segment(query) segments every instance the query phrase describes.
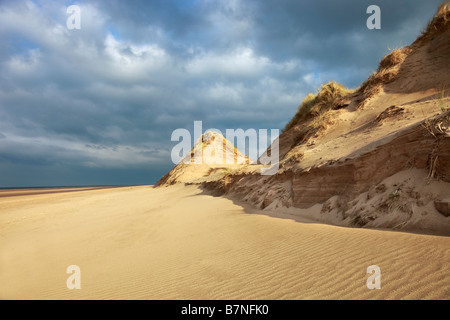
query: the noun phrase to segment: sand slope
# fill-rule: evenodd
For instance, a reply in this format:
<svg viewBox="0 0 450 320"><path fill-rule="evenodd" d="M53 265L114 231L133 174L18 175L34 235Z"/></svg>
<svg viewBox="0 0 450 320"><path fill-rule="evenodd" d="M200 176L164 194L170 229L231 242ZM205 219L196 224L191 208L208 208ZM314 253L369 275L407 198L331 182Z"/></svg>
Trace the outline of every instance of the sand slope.
<svg viewBox="0 0 450 320"><path fill-rule="evenodd" d="M316 216L322 222L351 227L380 227L406 231L437 232L450 236L449 201L450 189L450 79L448 72L450 53L450 7L443 8L433 22L445 17L446 25L440 30L434 28L428 33L409 46L392 52L381 61L379 70L368 78L359 89L352 93L333 82L321 86L320 91L310 100L313 105L304 104L277 140L279 145L279 166L276 174L269 176L260 174L261 165L253 164L212 168L205 165L179 164L158 182L157 187L179 183L199 184L217 194L241 199L259 209L269 210L296 211L322 204L322 214ZM312 114L313 108L324 108L323 113ZM371 200L375 194L379 200ZM336 95L341 90L343 96Z"/></svg>
<svg viewBox="0 0 450 320"><path fill-rule="evenodd" d="M0 299L272 299L450 299L450 237L444 237L387 231L345 228L260 215L257 211L246 211L228 199L203 195L198 187L177 185L169 188L134 187L42 195L7 197L0 198ZM367 267L374 264L381 268L381 290L370 290L366 287ZM68 290L66 268L73 263L81 268L81 290Z"/></svg>

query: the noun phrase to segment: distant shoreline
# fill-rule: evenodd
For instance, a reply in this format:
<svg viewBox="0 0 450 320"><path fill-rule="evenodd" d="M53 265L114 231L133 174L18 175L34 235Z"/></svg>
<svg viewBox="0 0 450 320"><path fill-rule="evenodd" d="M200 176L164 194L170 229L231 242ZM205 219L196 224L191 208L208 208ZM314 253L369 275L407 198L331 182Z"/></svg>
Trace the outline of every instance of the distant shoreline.
<svg viewBox="0 0 450 320"><path fill-rule="evenodd" d="M96 186L74 187L29 187L19 188L21 187L15 188L0 188L0 198L5 197L24 196L46 194L61 193L74 192L95 190L106 189L118 188L129 187L133 187L137 185L125 185L123 186Z"/></svg>
<svg viewBox="0 0 450 320"><path fill-rule="evenodd" d="M125 187L140 186L151 185L149 184L135 184L131 185L85 185L71 186L67 185L55 186L31 186L11 187L0 187L0 191L7 190L14 190L37 189L59 189L80 188L89 188L110 187Z"/></svg>

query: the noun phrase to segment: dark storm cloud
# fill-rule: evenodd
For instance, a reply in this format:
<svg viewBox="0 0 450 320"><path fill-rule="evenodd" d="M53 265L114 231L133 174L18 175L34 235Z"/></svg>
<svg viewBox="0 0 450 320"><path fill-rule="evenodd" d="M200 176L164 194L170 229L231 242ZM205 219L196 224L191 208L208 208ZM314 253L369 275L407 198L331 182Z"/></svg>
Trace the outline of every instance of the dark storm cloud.
<svg viewBox="0 0 450 320"><path fill-rule="evenodd" d="M133 5L119 0L106 1L96 0L97 6L104 8L108 18L108 24L116 26L117 35L122 38L132 39L137 42L156 42L172 53L187 57L186 48L197 48L221 51L227 48L242 44L247 39L248 33L244 29L254 6L253 1L204 1L198 0L191 1L177 0L173 1L159 0L150 1L140 0L133 1Z"/></svg>
<svg viewBox="0 0 450 320"><path fill-rule="evenodd" d="M248 1L176 0L129 1L111 0L81 1L81 30L66 29L67 6L73 3L42 0L28 1L1 1L0 6L0 162L1 172L0 185L27 183L34 177L37 185L63 183L57 179L44 180L46 174L69 178L75 176L62 171L100 172L97 183L84 174L86 183L101 184L113 181L131 181L123 176L124 169L140 170L150 175L148 183L152 183L170 168L171 132L178 127L192 130L194 120L203 120L203 128L282 128L292 117L305 94L316 89L323 82L336 80L355 88L376 68L380 58L394 48L408 44L415 39L435 11L439 1L400 0L396 1L334 1L268 0ZM366 7L371 4L379 4L382 12L382 30L366 29ZM36 165L43 174L31 174ZM106 173L113 175L115 169L118 176L106 179ZM28 172L30 178L25 179L23 172ZM18 171L26 167L19 176Z"/></svg>
<svg viewBox="0 0 450 320"><path fill-rule="evenodd" d="M136 6L129 6L125 1L109 1L105 7L111 22L123 27L123 36L138 41L156 41L168 49L185 49L190 46L221 52L228 48L250 44L259 53L278 61L295 58L311 59L328 67L336 66L336 61L343 64L356 61L362 64L375 64L380 54L385 54L388 47L395 47L407 45L415 39L424 26L426 20L431 18L441 0L422 1L406 0L393 1L389 0L348 0L334 1L330 0L308 1L296 0L224 1L136 1ZM366 28L367 7L373 4L379 5L382 10L382 31L371 31ZM105 2L98 1L99 6Z"/></svg>

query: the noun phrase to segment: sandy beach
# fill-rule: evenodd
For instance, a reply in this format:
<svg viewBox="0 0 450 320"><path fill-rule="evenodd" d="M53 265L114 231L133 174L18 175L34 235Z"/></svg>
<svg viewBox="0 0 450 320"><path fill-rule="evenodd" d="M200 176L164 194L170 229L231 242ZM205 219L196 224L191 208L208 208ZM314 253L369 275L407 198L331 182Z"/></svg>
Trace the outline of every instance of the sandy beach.
<svg viewBox="0 0 450 320"><path fill-rule="evenodd" d="M238 205L230 199L206 195L197 186L177 186L155 189L150 186L129 187L4 197L0 197L0 299L450 299L450 237L358 228L344 228L308 221L295 221L287 216L271 216ZM81 289L68 290L66 267L77 264L81 271ZM365 272L370 265L378 265L381 271L381 289L369 290L365 284L370 275Z"/></svg>

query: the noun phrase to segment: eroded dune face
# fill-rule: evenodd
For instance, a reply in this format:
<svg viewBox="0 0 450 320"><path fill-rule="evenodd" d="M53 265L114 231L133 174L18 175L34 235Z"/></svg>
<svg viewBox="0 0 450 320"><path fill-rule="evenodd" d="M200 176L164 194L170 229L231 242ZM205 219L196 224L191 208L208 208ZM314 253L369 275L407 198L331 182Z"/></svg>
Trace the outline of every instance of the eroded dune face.
<svg viewBox="0 0 450 320"><path fill-rule="evenodd" d="M437 230L450 235L450 223L447 219L450 193L450 86L449 68L450 56L449 7L442 7L431 22L427 32L409 46L392 52L381 61L378 70L355 91L347 90L338 84L332 83L323 86L317 96L308 97L308 109L317 113L297 115L278 139L280 160L278 173L270 177L258 174L257 165L231 166L213 169L199 166L178 166L160 181L160 185L178 183L200 183L217 193L236 197L264 210L288 210L295 215L295 208L308 208L320 203L323 212L316 219L342 225L355 226ZM367 203L375 191L380 200L368 206L361 206L362 196ZM323 98L333 94L333 90L346 94L329 99L329 105ZM398 179L381 192L389 179L394 176Z"/></svg>

